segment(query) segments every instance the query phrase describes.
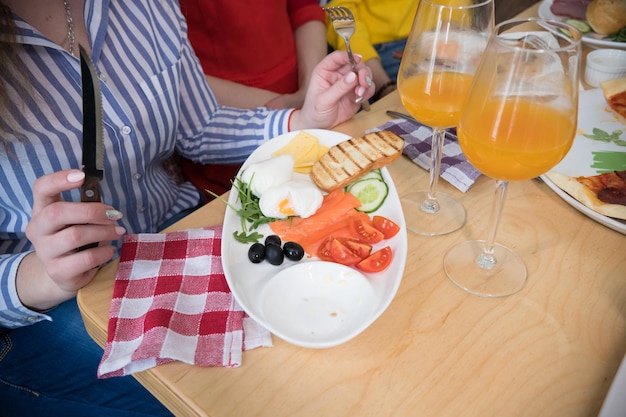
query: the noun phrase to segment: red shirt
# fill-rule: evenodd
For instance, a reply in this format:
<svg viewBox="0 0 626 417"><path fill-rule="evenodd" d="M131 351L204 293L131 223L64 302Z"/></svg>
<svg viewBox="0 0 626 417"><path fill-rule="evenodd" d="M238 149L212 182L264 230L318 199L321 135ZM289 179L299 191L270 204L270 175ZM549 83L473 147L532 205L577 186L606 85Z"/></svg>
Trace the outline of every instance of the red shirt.
<svg viewBox="0 0 626 417"><path fill-rule="evenodd" d="M325 21L324 13L316 0L180 0L181 8L187 20L189 28L189 39L202 65L205 74L282 94L295 92L298 88L296 49L293 32L301 25L311 20Z"/></svg>

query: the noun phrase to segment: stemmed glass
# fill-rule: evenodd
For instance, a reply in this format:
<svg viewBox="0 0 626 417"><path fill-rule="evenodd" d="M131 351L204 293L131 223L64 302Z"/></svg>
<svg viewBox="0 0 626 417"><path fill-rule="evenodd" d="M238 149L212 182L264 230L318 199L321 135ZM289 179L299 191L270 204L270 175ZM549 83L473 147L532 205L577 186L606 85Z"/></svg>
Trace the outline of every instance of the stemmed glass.
<svg viewBox="0 0 626 417"><path fill-rule="evenodd" d="M404 107L415 119L433 129L431 151L429 185L428 191L410 193L401 198L408 230L419 234L431 236L447 234L461 228L465 222L466 214L463 205L451 196L437 192L437 187L446 128L456 127L474 73L493 27L494 11L493 0L479 0L474 4L469 0L421 0L419 4L403 56L398 75L398 91Z"/></svg>
<svg viewBox="0 0 626 417"><path fill-rule="evenodd" d="M478 170L496 180L495 196L491 210L487 240L467 241L452 247L444 257L444 269L449 278L458 286L475 295L491 297L508 296L523 288L527 280L527 271L523 260L510 249L494 242L509 181L531 179L550 170L566 155L572 144L577 126L579 71L581 59L581 34L577 29L562 22L538 19L507 20L495 27L477 71L458 127L459 143L466 157Z"/></svg>

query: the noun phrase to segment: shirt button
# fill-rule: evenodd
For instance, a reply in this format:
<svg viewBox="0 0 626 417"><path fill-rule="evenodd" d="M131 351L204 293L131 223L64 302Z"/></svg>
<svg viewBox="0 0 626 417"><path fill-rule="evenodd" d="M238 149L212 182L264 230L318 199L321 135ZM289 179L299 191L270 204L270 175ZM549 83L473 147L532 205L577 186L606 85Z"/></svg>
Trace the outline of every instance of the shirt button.
<svg viewBox="0 0 626 417"><path fill-rule="evenodd" d="M133 173L133 178L136 180L138 180L142 178L142 175L139 173L135 173L134 175Z"/></svg>
<svg viewBox="0 0 626 417"><path fill-rule="evenodd" d="M107 78L105 74L104 73L100 73L99 78L102 82L106 82L107 80Z"/></svg>
<svg viewBox="0 0 626 417"><path fill-rule="evenodd" d="M29 322L35 322L39 320L39 318L40 317L30 316L25 319Z"/></svg>
<svg viewBox="0 0 626 417"><path fill-rule="evenodd" d="M132 130L130 126L123 126L120 131L121 131L122 134L126 135L130 134Z"/></svg>
<svg viewBox="0 0 626 417"><path fill-rule="evenodd" d="M139 207L138 210L139 213L143 213L146 209L145 206L141 206L143 207Z"/></svg>

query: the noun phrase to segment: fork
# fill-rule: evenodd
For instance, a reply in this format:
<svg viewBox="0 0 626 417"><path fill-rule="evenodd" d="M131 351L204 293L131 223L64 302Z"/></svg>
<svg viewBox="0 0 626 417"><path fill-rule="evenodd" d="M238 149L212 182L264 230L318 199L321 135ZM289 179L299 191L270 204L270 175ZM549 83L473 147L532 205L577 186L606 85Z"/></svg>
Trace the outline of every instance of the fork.
<svg viewBox="0 0 626 417"><path fill-rule="evenodd" d="M347 8L342 6L336 7L325 7L324 10L328 13L335 31L338 35L344 39L346 47L346 51L348 55L352 69L356 74L356 64L351 50L350 41L351 36L354 34L356 26L354 17L351 11ZM365 111L369 111L370 109L369 103L360 96L355 102L360 103Z"/></svg>
<svg viewBox="0 0 626 417"><path fill-rule="evenodd" d="M522 46L529 45L533 47L534 49L543 50L549 49L549 46L547 42L542 38L536 35L532 34L528 34L523 37L521 41L522 42Z"/></svg>

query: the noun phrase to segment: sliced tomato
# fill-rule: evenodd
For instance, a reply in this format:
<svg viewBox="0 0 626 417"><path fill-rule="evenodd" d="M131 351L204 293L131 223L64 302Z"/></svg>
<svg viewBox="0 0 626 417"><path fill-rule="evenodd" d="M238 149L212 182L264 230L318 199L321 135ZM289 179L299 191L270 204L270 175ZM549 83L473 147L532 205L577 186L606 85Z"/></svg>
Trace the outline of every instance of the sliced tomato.
<svg viewBox="0 0 626 417"><path fill-rule="evenodd" d="M357 268L365 272L378 272L382 271L387 268L390 264L392 260L393 256L391 248L387 246L375 252L368 257L356 264Z"/></svg>
<svg viewBox="0 0 626 417"><path fill-rule="evenodd" d="M346 238L340 238L340 241L362 260L369 256L371 253L372 247L370 244L358 241L358 240Z"/></svg>
<svg viewBox="0 0 626 417"><path fill-rule="evenodd" d="M394 236L399 232L400 228L396 223L389 219L383 216L378 215L374 215L372 221L374 227L378 230L383 233L385 239L389 239Z"/></svg>
<svg viewBox="0 0 626 417"><path fill-rule="evenodd" d="M378 230L371 224L367 222L362 219L353 219L351 223L351 227L353 231L356 235L360 241L372 244L378 243L384 239L383 233Z"/></svg>
<svg viewBox="0 0 626 417"><path fill-rule="evenodd" d="M321 260L334 262L334 259L332 258L331 251L331 242L333 238L329 237L323 241L320 245L317 251L317 255Z"/></svg>
<svg viewBox="0 0 626 417"><path fill-rule="evenodd" d="M350 266L359 263L363 259L353 252L350 248L343 244L340 240L336 238L332 238L330 242L330 253L333 260L337 263Z"/></svg>

